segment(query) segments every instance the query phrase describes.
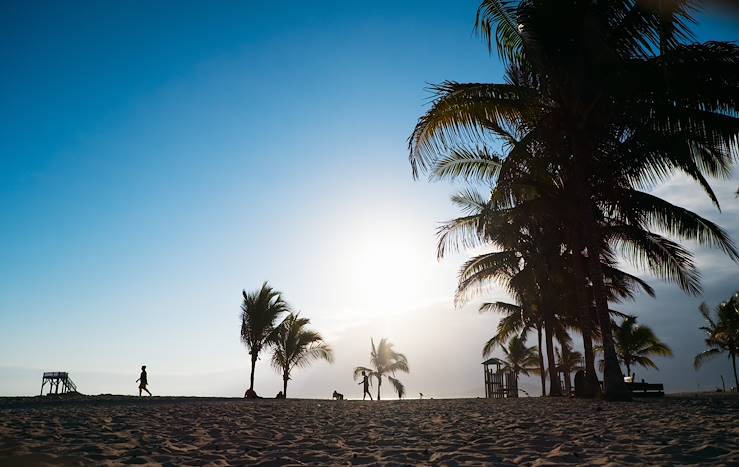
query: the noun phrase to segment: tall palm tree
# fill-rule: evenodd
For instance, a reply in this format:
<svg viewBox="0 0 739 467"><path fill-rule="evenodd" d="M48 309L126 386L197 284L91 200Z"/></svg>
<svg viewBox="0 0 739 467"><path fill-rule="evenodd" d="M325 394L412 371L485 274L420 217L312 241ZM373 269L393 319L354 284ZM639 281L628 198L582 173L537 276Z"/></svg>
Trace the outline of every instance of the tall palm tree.
<svg viewBox="0 0 739 467"><path fill-rule="evenodd" d="M383 378L386 378L393 386L399 398L402 398L405 394L405 387L399 380L394 377L397 372L409 373L409 368L406 356L401 353L397 352L393 349L393 344L385 338L382 338L377 348L371 338L371 354L370 363L371 367L365 367L359 366L354 369L354 377L355 381L364 371L370 380L370 385L373 377L377 379L377 400L381 399L381 387Z"/></svg>
<svg viewBox="0 0 739 467"><path fill-rule="evenodd" d="M571 375L577 371L583 369L582 365L583 357L581 352L573 350L571 341L565 341L560 343L561 349L556 350L557 367L558 371L564 374L565 389L567 394L569 395L571 390Z"/></svg>
<svg viewBox="0 0 739 467"><path fill-rule="evenodd" d="M243 301L241 307L241 340L246 346L249 352L251 361L250 384L248 390L254 391L254 383L255 365L264 346L269 344L273 338L278 320L283 313L290 313L290 308L287 302L283 300L280 292L274 289L265 281L260 289L249 293L242 291Z"/></svg>
<svg viewBox="0 0 739 467"><path fill-rule="evenodd" d="M271 362L273 367L282 373L283 383L283 395L287 397L287 386L292 370L296 367L300 368L309 366L313 360L322 359L333 363L333 351L318 332L306 328L310 319L300 317L298 313L290 313L276 329L271 338L270 342L273 348Z"/></svg>
<svg viewBox="0 0 739 467"><path fill-rule="evenodd" d="M678 1L675 8L654 10L631 0L600 2L573 0L546 2L531 0L484 0L479 8L477 26L491 48L494 41L508 68L509 83L501 84L463 84L448 82L436 87L437 97L428 113L421 118L410 139L411 163L415 174L437 161L447 162L450 172L506 181L499 157L488 156L493 138L503 141L507 161L513 159L509 173L516 181L533 156L542 153L569 200L559 208L571 233L566 246L585 261L574 261L577 301L582 323L588 327L592 308L595 312L605 354L604 390L608 399L628 398L611 333L607 291L601 260L603 250L614 246L658 274L677 283L687 292L698 293L698 277L689 253L673 242L654 234L653 230L718 246L736 260L737 254L727 234L712 223L635 189L653 186L678 171L697 181L714 203L718 203L704 175L725 175L730 170L739 132L735 89L739 86L739 47L728 43L682 44L693 40L689 28L693 1ZM476 155L459 166L460 148ZM619 226L606 236L602 227L613 221ZM592 305L581 291L587 283L592 290Z"/></svg>
<svg viewBox="0 0 739 467"><path fill-rule="evenodd" d="M704 303L700 304L699 311L708 324L700 328L706 335L705 342L708 349L695 356L694 366L697 370L705 361L722 353L726 352L731 360L735 382L735 386L739 391L739 379L737 375L736 358L739 353L739 292L736 292L729 300L718 305L715 309L715 318L711 316L708 306Z"/></svg>
<svg viewBox="0 0 739 467"><path fill-rule="evenodd" d="M505 368L513 373L516 381L518 383L519 374L528 375L538 372L538 356L539 352L536 346L527 346L525 340L518 336L513 336L509 341L507 346L500 346L505 356L502 360Z"/></svg>
<svg viewBox="0 0 739 467"><path fill-rule="evenodd" d="M650 185L679 169L696 180L716 204L717 201L703 175L728 173L737 146L738 122L735 116L739 105L736 96L739 49L735 45L714 43L682 45L693 39L689 26L696 2L688 0L674 2L674 8L645 8L646 3L626 0L607 2L568 0L555 2L484 0L478 11L478 26L491 46L494 32L499 52L512 65L521 67L535 77L541 104L557 110L540 121L562 150L561 166L565 168L573 188L573 217L577 251L586 251L605 356L604 387L609 398L628 398L617 360L598 257L602 244L597 223L605 206L598 206L593 195L600 193L592 184L603 162L627 149L633 155L641 151L641 170L636 159L627 157L634 171L622 181L621 186ZM674 218L670 220L670 232L682 230ZM507 92L509 110L513 91ZM604 190L612 202L613 190ZM729 253L737 258L730 244Z"/></svg>
<svg viewBox="0 0 739 467"><path fill-rule="evenodd" d="M658 368L654 362L650 357L655 356L672 356L672 351L667 345L659 340L649 326L636 324L636 318L632 317L626 317L620 325L613 323L613 335L619 360L626 368L627 375L631 375L631 369L632 365L637 365L656 369Z"/></svg>

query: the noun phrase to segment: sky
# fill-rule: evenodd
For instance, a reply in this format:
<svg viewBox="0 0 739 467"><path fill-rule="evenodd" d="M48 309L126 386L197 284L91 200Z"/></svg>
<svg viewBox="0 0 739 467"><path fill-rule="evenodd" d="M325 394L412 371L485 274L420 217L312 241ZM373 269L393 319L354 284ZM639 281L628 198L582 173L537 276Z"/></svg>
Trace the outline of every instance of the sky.
<svg viewBox="0 0 739 467"><path fill-rule="evenodd" d="M442 397L483 396L481 346L494 333L497 317L477 314L475 302L455 309L452 299L463 254L436 261L434 233L440 222L457 215L448 200L454 186L411 179L406 140L429 101L428 84L443 81L500 82L503 67L472 32L477 1L413 1L238 2L234 1L5 2L0 21L0 259L0 395L37 395L42 371L68 371L83 393L134 394L140 365L147 364L151 391L159 395L241 396L248 381L248 353L239 340L241 290L256 290L266 279L324 335L336 354L333 366L320 361L295 373L288 390L295 397L329 397L334 389L352 398L362 394L352 379L352 368L369 363L370 338L388 337L409 359L411 373L402 377L410 394ZM703 348L697 305L703 300L714 306L739 288L739 267L716 252L694 247L703 275L704 295L692 298L645 274L659 295L620 305L621 310L635 314L674 349L674 358L657 359L661 372L637 370L637 377L664 382L669 392L714 388L732 375L727 359L719 358L695 373L691 358ZM696 188L679 177L654 190L671 201L699 211L739 238L739 201L734 196L739 176L713 182L724 209L718 213ZM708 12L697 30L700 40L736 40L739 36L737 17ZM269 396L282 386L266 355L257 365L256 391ZM503 291L493 290L480 300L506 299ZM536 379L525 379L523 387L538 394Z"/></svg>

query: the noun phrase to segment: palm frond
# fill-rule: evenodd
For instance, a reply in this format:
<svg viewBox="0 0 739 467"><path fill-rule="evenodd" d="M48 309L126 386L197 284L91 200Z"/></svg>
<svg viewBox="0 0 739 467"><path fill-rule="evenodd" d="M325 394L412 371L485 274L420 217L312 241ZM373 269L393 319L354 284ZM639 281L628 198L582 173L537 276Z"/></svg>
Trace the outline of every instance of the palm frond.
<svg viewBox="0 0 739 467"><path fill-rule="evenodd" d="M488 49L492 51L494 37L497 50L500 57L509 62L517 62L522 52L523 40L519 24L516 18L515 2L510 0L483 0L478 9L475 24L475 31L479 33L487 43Z"/></svg>
<svg viewBox="0 0 739 467"><path fill-rule="evenodd" d="M377 376L376 375L375 371L367 367L359 366L354 368L353 374L353 378L355 381L359 379L363 371L370 379L370 387L371 385L371 377Z"/></svg>
<svg viewBox="0 0 739 467"><path fill-rule="evenodd" d="M502 162L501 156L491 153L485 148L472 151L465 148L456 148L451 150L448 155L437 160L433 167L431 176L435 179L442 180L453 180L459 178L469 181L471 180L482 181L493 181L497 176L500 170Z"/></svg>
<svg viewBox="0 0 739 467"><path fill-rule="evenodd" d="M405 388L403 384L398 380L397 379L390 376L386 377L392 385L399 398L402 399L405 394Z"/></svg>
<svg viewBox="0 0 739 467"><path fill-rule="evenodd" d="M515 121L524 113L540 111L541 105L534 90L511 85L474 83L465 84L448 81L431 87L434 97L431 109L420 118L409 139L410 162L414 177L418 176L419 172L432 166L439 154L446 154L455 149L480 146L485 147L490 135L507 132L503 127L509 122Z"/></svg>
<svg viewBox="0 0 739 467"><path fill-rule="evenodd" d="M694 361L694 368L697 370L707 361L722 353L720 349L714 348L702 352L695 356Z"/></svg>

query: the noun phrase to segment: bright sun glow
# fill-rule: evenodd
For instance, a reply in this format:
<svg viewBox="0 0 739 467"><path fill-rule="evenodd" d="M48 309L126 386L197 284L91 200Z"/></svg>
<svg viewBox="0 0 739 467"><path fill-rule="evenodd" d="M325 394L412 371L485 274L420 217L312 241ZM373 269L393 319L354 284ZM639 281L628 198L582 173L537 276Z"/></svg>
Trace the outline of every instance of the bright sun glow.
<svg viewBox="0 0 739 467"><path fill-rule="evenodd" d="M359 313L387 317L418 305L424 298L421 292L422 286L431 266L435 263L433 247L433 243L419 243L417 232L410 223L391 226L385 226L364 222L358 222L352 226L339 244L334 272L337 292L346 297L351 297L349 305Z"/></svg>

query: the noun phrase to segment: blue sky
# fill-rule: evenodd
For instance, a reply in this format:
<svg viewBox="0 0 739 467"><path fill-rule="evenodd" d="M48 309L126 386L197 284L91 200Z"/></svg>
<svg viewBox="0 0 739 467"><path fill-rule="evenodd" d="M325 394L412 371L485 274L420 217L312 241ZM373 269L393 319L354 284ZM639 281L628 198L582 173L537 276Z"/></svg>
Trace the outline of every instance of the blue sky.
<svg viewBox="0 0 739 467"><path fill-rule="evenodd" d="M469 394L479 385L479 351L496 318L450 307L459 257L440 263L435 261L434 232L437 222L455 215L447 200L452 187L411 180L405 140L428 102L427 84L444 80L499 81L502 67L471 32L477 1L331 2L9 2L0 18L0 122L0 368L15 378L0 378L0 394L34 393L39 370L67 369L83 379L82 391L128 393L136 389L115 375L135 375L140 364L148 363L153 381L171 378L157 388L166 393L238 395L246 379L247 354L238 341L239 294L268 279L331 339L339 357L332 368L319 363L300 378L304 394L315 396L335 387L349 392L351 366L366 364L370 336L387 336L416 363L410 384L427 388L439 382L430 375L441 364L459 383L438 393ZM738 267L705 252L706 300L716 302L739 286ZM731 187L738 183L723 180L724 214L714 213L707 203L696 206L739 236ZM737 39L737 21L724 16L712 18L699 29L701 39ZM695 202L695 191L678 180L662 188L674 201ZM666 287L659 303L680 303L691 318L697 302ZM180 378L213 373L218 386L187 387ZM257 377L268 390L280 387L277 375L263 364ZM685 366L682 360L657 377L679 382ZM681 327L668 332L696 337L694 318ZM658 324L668 313L651 310L644 318ZM724 361L705 370L715 376Z"/></svg>

